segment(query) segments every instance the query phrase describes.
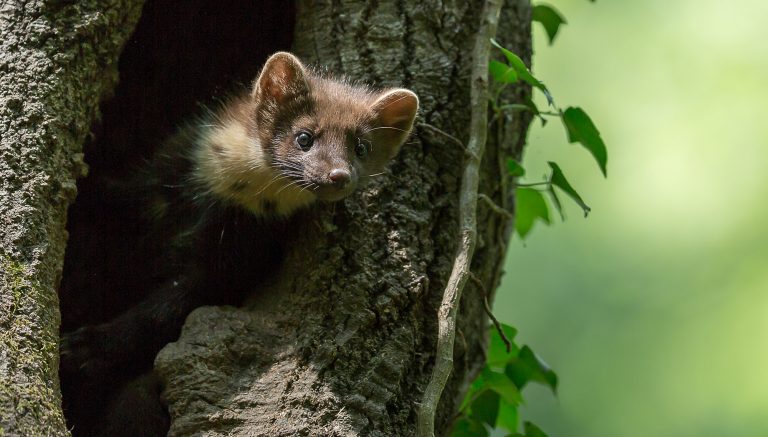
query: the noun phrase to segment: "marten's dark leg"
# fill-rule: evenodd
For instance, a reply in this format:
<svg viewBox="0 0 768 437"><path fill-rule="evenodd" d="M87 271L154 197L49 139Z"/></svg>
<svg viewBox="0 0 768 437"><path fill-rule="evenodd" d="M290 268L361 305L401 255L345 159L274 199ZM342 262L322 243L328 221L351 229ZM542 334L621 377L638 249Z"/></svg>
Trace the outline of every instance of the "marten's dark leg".
<svg viewBox="0 0 768 437"><path fill-rule="evenodd" d="M132 380L119 389L106 405L104 412L102 423L99 427L97 437L162 437L167 435L170 425L170 418L160 396L162 389L160 381L153 370Z"/></svg>
<svg viewBox="0 0 768 437"><path fill-rule="evenodd" d="M150 370L155 356L164 345L176 339L187 315L195 308L209 303L210 296L201 280L201 272L182 275L157 290L146 299L130 309L111 322L95 326L86 326L62 336L60 366L64 407L75 435L88 435L99 428L97 424L111 395L127 380Z"/></svg>
<svg viewBox="0 0 768 437"><path fill-rule="evenodd" d="M206 294L198 273L189 273L167 283L144 300L110 322L95 326L86 326L62 336L61 353L61 369L66 374L100 374L107 369L119 369L129 373L141 372L150 368L157 352L167 343L177 338L185 318L193 309L206 303Z"/></svg>

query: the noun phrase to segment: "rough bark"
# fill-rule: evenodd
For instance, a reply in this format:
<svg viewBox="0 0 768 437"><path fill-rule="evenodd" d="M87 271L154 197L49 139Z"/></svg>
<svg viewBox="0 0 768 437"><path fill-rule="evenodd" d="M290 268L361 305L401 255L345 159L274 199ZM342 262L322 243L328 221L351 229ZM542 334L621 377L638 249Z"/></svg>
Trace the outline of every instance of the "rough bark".
<svg viewBox="0 0 768 437"><path fill-rule="evenodd" d="M165 347L154 363L166 385L165 394L173 420L171 435L414 435L418 403L433 366L437 334L436 314L456 250L457 192L465 152L459 143L433 128L420 127L386 175L340 206L318 208L297 231L303 242L292 249L277 282L257 292L247 308L201 308L190 314L180 340ZM293 48L300 56L356 79L382 86L403 85L415 90L421 99L420 123L430 125L466 142L469 118L469 66L474 32L478 25L482 1L335 1L300 1ZM482 290L470 284L465 291L459 321L453 373L444 391L436 420L438 434L447 429L467 383L482 366L487 329ZM504 170L506 157L519 155L529 117L494 123L482 169L480 192L502 207L511 208L511 194ZM478 242L471 270L488 291L496 288L512 222L481 201L478 212ZM530 7L527 1L507 1L499 27L500 40L527 59L530 54ZM509 98L521 99L528 90L515 89Z"/></svg>
<svg viewBox="0 0 768 437"><path fill-rule="evenodd" d="M352 78L381 86L405 84L421 96L420 126L390 171L354 198L336 207L318 208L299 230L303 242L290 253L284 270L270 287L257 291L248 309L202 308L191 314L180 340L161 352L155 364L166 384L165 396L174 419L171 434L252 435L409 435L414 432L418 403L433 366L437 328L436 313L456 248L457 192L464 154L462 146L430 125L466 142L469 117L469 57L482 1L300 1L294 47L298 55ZM66 207L75 195L74 179L84 173L81 150L99 100L116 82L116 59L140 12L141 0L0 1L0 262L0 435L65 435L56 378L58 313L55 289L61 271ZM90 159L103 175L127 170L119 162L134 146L144 152L207 91L229 79L198 74L214 62L208 57L186 65L177 52L156 59L171 82L192 68L196 81L163 83L139 75L119 90L132 104L104 106L115 124L132 130L108 129L90 145ZM437 431L446 430L466 384L481 367L487 326L482 290L469 284L462 299L453 372L438 408ZM504 208L511 209L511 194L504 170L505 158L519 155L529 119L525 117L494 124L482 168L480 191ZM478 242L471 271L489 291L497 284L511 220L481 202L478 212ZM526 0L508 0L499 26L500 39L527 60L530 55L530 6ZM264 48L264 34L259 41L224 41L218 45L220 58L245 65L234 77L252 76L262 55L247 52L255 43ZM200 39L188 44L218 44L206 36L221 30L204 28L190 27L165 29L158 24L150 36L161 45L171 32L192 30ZM144 93L164 98L166 106L141 100ZM181 10L191 14L207 2L189 2ZM102 166L104 156L115 153L114 167ZM515 89L509 97L520 100L528 90ZM220 11L248 2L226 1ZM76 252L83 263L97 254ZM279 38L265 46L281 49ZM170 7L175 2L152 2ZM152 70L144 64L135 71Z"/></svg>
<svg viewBox="0 0 768 437"><path fill-rule="evenodd" d="M81 149L101 97L116 84L118 56L139 15L142 0L36 1L0 1L0 224L0 378L0 435L67 435L61 409L57 375L59 314L56 289L61 273L66 237L65 224L66 208L75 196L75 178L85 173Z"/></svg>

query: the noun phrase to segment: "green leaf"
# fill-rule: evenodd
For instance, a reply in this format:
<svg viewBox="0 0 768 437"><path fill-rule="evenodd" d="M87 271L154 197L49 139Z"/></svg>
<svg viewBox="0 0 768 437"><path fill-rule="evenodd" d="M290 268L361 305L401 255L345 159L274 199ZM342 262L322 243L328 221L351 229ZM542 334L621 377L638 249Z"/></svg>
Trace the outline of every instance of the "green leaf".
<svg viewBox="0 0 768 437"><path fill-rule="evenodd" d="M607 150L598 130L588 115L580 107L569 107L564 112L562 118L563 122L568 134L569 142L573 143L577 141L590 151L598 163L603 174L607 177Z"/></svg>
<svg viewBox="0 0 768 437"><path fill-rule="evenodd" d="M526 173L525 169L521 166L518 162L511 158L507 159L507 165L508 171L510 176L517 177L523 177Z"/></svg>
<svg viewBox="0 0 768 437"><path fill-rule="evenodd" d="M460 409L460 411L465 411L475 396L480 392L487 389L485 381L482 377L482 373L474 380L466 394L462 402Z"/></svg>
<svg viewBox="0 0 768 437"><path fill-rule="evenodd" d="M552 202L559 214L562 220L564 221L565 217L561 202L553 186L555 185L549 184L547 188L547 192L548 192L551 198Z"/></svg>
<svg viewBox="0 0 768 437"><path fill-rule="evenodd" d="M538 108L531 98L530 97L526 97L525 101L525 105L530 109L532 113L540 119L542 127L546 125L548 121L540 112Z"/></svg>
<svg viewBox="0 0 768 437"><path fill-rule="evenodd" d="M559 166L555 163L550 161L548 163L552 170L551 182L553 186L556 186L563 191L577 203L581 207L584 212L586 218L591 210L591 209L583 200L581 197L571 185L565 177ZM562 209L558 206L560 210ZM552 193L554 193L553 189ZM557 202L559 202L558 198Z"/></svg>
<svg viewBox="0 0 768 437"><path fill-rule="evenodd" d="M505 373L515 384L521 390L528 382L532 381L541 383L550 387L554 394L556 393L558 380L557 376L544 361L539 358L528 346L524 346L520 351L517 358L506 367Z"/></svg>
<svg viewBox="0 0 768 437"><path fill-rule="evenodd" d="M522 59L512 52L500 45L495 39L491 39L491 43L500 50L505 55L510 67L514 69L517 74L518 78L524 81L530 85L541 90L544 94L549 104L554 106L554 101L546 86L540 81L533 76L526 66Z"/></svg>
<svg viewBox="0 0 768 437"><path fill-rule="evenodd" d="M499 394L494 391L489 390L484 392L473 401L470 407L470 411L469 418L478 422L487 424L491 427L495 426L498 415L499 405L501 398Z"/></svg>
<svg viewBox="0 0 768 437"><path fill-rule="evenodd" d="M505 402L516 406L522 403L522 397L518 389L505 373L493 371L486 366L481 373L487 387L499 395Z"/></svg>
<svg viewBox="0 0 768 437"><path fill-rule="evenodd" d="M519 414L517 406L506 402L502 396L499 406L498 415L496 425L497 428L501 428L511 432L515 432L519 425Z"/></svg>
<svg viewBox="0 0 768 437"><path fill-rule="evenodd" d="M514 83L518 81L518 76L515 70L507 65L501 62L495 60L491 60L489 64L489 70L494 80L500 83Z"/></svg>
<svg viewBox="0 0 768 437"><path fill-rule="evenodd" d="M504 333L507 338L511 343L511 350L507 351L506 346L501 337L494 327L490 327L490 341L487 358L487 362L488 366L502 368L512 359L516 356L520 349L514 343L514 338L517 332L515 328L502 323L501 326Z"/></svg>
<svg viewBox="0 0 768 437"><path fill-rule="evenodd" d="M488 431L483 424L469 418L463 418L457 421L451 434L451 437L488 437Z"/></svg>
<svg viewBox="0 0 768 437"><path fill-rule="evenodd" d="M549 211L545 199L539 191L527 188L518 188L516 191L516 210L515 227L516 231L521 238L525 238L528 234L537 220L550 224L550 220Z"/></svg>
<svg viewBox="0 0 768 437"><path fill-rule="evenodd" d="M539 4L534 7L532 11L532 20L540 22L543 26L548 36L550 45L552 44L559 30L560 26L567 23L563 16L554 8L548 5Z"/></svg>
<svg viewBox="0 0 768 437"><path fill-rule="evenodd" d="M527 421L524 424L525 437L548 437L546 433L545 433L537 426L531 422Z"/></svg>

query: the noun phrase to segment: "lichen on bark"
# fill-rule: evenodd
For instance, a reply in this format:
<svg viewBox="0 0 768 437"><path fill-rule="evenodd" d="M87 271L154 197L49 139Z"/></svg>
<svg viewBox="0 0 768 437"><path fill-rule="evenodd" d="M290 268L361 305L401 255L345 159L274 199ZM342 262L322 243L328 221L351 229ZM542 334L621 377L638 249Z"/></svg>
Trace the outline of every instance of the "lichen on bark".
<svg viewBox="0 0 768 437"><path fill-rule="evenodd" d="M116 82L116 59L138 16L142 2L129 0L94 1L28 1L0 2L0 224L0 367L0 435L67 435L61 409L57 375L59 314L56 290L60 275L66 237L65 226L66 208L75 196L75 178L86 172L80 151L101 98Z"/></svg>

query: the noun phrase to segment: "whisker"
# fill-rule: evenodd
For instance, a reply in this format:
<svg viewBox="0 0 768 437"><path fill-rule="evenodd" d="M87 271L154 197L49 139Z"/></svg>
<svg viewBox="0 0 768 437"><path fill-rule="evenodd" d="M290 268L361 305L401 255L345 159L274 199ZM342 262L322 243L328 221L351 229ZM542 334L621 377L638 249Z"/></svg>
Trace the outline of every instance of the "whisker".
<svg viewBox="0 0 768 437"><path fill-rule="evenodd" d="M317 183L304 179L303 179L299 181L300 183L303 187L311 189L312 191L316 191L319 187Z"/></svg>
<svg viewBox="0 0 768 437"><path fill-rule="evenodd" d="M299 172L293 171L280 171L280 173L284 176L289 179L303 179L303 174Z"/></svg>
<svg viewBox="0 0 768 437"><path fill-rule="evenodd" d="M287 162L275 161L277 168L292 170L299 171L303 171L303 166L299 165L301 164L291 163Z"/></svg>
<svg viewBox="0 0 768 437"><path fill-rule="evenodd" d="M247 168L249 171L261 169L266 167L267 166L261 163L251 163Z"/></svg>
<svg viewBox="0 0 768 437"><path fill-rule="evenodd" d="M389 126L381 126L377 127L371 128L364 132L362 133L367 133L375 130L382 129L390 129L399 131L405 133L409 132L408 131L401 129Z"/></svg>
<svg viewBox="0 0 768 437"><path fill-rule="evenodd" d="M312 185L306 181L300 181L299 185L301 189L300 188L300 192L307 191L308 188L311 188Z"/></svg>
<svg viewBox="0 0 768 437"><path fill-rule="evenodd" d="M270 186L279 179L282 178L282 175L278 174L269 181L260 191L253 195L255 197L259 196L261 194Z"/></svg>
<svg viewBox="0 0 768 437"><path fill-rule="evenodd" d="M296 181L291 181L291 182L280 189L275 193L275 196L279 195L282 191L290 187L294 186L298 186L298 182Z"/></svg>

